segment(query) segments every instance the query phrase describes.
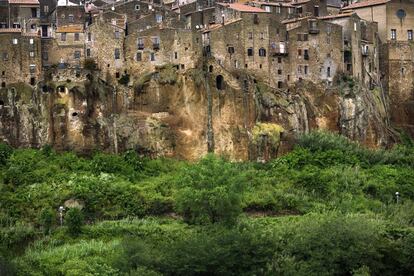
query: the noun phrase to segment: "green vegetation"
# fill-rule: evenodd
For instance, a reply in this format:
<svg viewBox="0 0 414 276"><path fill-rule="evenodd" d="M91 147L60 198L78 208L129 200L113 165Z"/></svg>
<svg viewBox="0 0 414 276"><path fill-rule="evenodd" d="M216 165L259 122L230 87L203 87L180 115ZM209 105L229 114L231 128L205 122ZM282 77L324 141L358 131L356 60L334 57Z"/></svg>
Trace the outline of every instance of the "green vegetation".
<svg viewBox="0 0 414 276"><path fill-rule="evenodd" d="M86 159L72 153L57 153L47 146L40 150L14 149L0 144L0 275L260 275L414 275L414 150L412 141L408 137L404 143L389 150L370 150L339 136L321 132L316 132L301 137L296 148L288 154L266 164L231 162L223 158L209 155L195 163L166 159L146 159L131 151L118 155L98 153ZM63 226L60 226L58 207L64 205ZM396 191L400 194L397 202Z"/></svg>

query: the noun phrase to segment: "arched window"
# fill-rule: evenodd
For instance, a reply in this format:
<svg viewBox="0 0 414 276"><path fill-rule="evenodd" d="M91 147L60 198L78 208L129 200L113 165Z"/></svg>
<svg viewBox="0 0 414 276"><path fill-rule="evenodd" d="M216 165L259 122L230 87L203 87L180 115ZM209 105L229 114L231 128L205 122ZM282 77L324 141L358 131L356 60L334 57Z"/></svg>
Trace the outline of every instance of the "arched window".
<svg viewBox="0 0 414 276"><path fill-rule="evenodd" d="M264 57L266 56L266 50L264 48L260 48L259 51L259 56Z"/></svg>
<svg viewBox="0 0 414 276"><path fill-rule="evenodd" d="M216 88L219 90L223 90L224 88L224 79L222 75L218 75L216 78Z"/></svg>

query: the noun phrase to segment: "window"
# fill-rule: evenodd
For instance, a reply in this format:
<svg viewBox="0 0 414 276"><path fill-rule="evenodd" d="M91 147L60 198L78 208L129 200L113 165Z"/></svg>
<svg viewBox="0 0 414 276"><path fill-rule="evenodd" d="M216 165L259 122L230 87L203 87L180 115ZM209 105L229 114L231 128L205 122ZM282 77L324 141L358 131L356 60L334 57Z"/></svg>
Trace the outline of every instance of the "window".
<svg viewBox="0 0 414 276"><path fill-rule="evenodd" d="M76 59L80 59L81 53L80 51L75 51L74 54L74 58Z"/></svg>
<svg viewBox="0 0 414 276"><path fill-rule="evenodd" d="M163 19L162 15L160 14L156 14L155 17L157 23L161 23Z"/></svg>
<svg viewBox="0 0 414 276"><path fill-rule="evenodd" d="M29 66L29 70L30 74L34 74L35 72L36 65L32 64Z"/></svg>
<svg viewBox="0 0 414 276"><path fill-rule="evenodd" d="M302 65L298 65L297 70L298 74L302 74Z"/></svg>
<svg viewBox="0 0 414 276"><path fill-rule="evenodd" d="M253 48L248 48L247 51L247 55L249 56L253 56Z"/></svg>
<svg viewBox="0 0 414 276"><path fill-rule="evenodd" d="M298 14L302 14L303 13L303 9L301 6L296 8L296 13Z"/></svg>
<svg viewBox="0 0 414 276"><path fill-rule="evenodd" d="M277 73L278 71L278 75L282 75L282 70L280 69L278 69Z"/></svg>
<svg viewBox="0 0 414 276"><path fill-rule="evenodd" d="M87 37L88 41L92 41L92 33L88 32Z"/></svg>
<svg viewBox="0 0 414 276"><path fill-rule="evenodd" d="M259 18L257 14L254 14L253 17L253 23L255 24L259 24Z"/></svg>
<svg viewBox="0 0 414 276"><path fill-rule="evenodd" d="M230 54L234 54L235 50L234 51L234 47L228 47L228 53Z"/></svg>
<svg viewBox="0 0 414 276"><path fill-rule="evenodd" d="M237 60L234 60L234 66L236 69L239 68L239 64Z"/></svg>
<svg viewBox="0 0 414 276"><path fill-rule="evenodd" d="M265 6L265 11L267 12L271 12L271 7L269 6Z"/></svg>
<svg viewBox="0 0 414 276"><path fill-rule="evenodd" d="M278 82L278 87L279 89L283 88L283 82L279 81Z"/></svg>
<svg viewBox="0 0 414 276"><path fill-rule="evenodd" d="M29 42L32 46L34 43L34 39L29 39Z"/></svg>
<svg viewBox="0 0 414 276"><path fill-rule="evenodd" d="M262 41L264 38L265 37L263 32L261 32L259 37Z"/></svg>
<svg viewBox="0 0 414 276"><path fill-rule="evenodd" d="M314 16L318 17L319 15L319 6L314 6Z"/></svg>
<svg viewBox="0 0 414 276"><path fill-rule="evenodd" d="M224 88L224 79L222 75L218 75L216 78L216 88L219 90L223 90Z"/></svg>
<svg viewBox="0 0 414 276"><path fill-rule="evenodd" d="M300 49L298 49L298 55L299 57L302 56L302 50Z"/></svg>
<svg viewBox="0 0 414 276"><path fill-rule="evenodd" d="M327 76L328 78L331 77L331 68L329 67L327 67Z"/></svg>
<svg viewBox="0 0 414 276"><path fill-rule="evenodd" d="M8 61L8 53L7 52L3 52L2 57L3 61Z"/></svg>
<svg viewBox="0 0 414 276"><path fill-rule="evenodd" d="M143 50L144 48L144 42L143 38L138 38L137 48L140 50Z"/></svg>
<svg viewBox="0 0 414 276"><path fill-rule="evenodd" d="M48 13L49 11L49 7L50 6L46 5L42 8L44 8L44 13Z"/></svg>
<svg viewBox="0 0 414 276"><path fill-rule="evenodd" d="M48 61L48 52L42 52L42 58L44 61Z"/></svg>
<svg viewBox="0 0 414 276"><path fill-rule="evenodd" d="M304 74L307 75L308 75L308 65L305 65L304 68Z"/></svg>
<svg viewBox="0 0 414 276"><path fill-rule="evenodd" d="M117 29L114 33L114 35L115 39L119 39L120 37L120 33Z"/></svg>
<svg viewBox="0 0 414 276"><path fill-rule="evenodd" d="M154 37L152 38L153 48L155 50L159 50L160 46L160 38L158 37Z"/></svg>
<svg viewBox="0 0 414 276"><path fill-rule="evenodd" d="M61 41L66 41L66 33L61 33Z"/></svg>
<svg viewBox="0 0 414 276"><path fill-rule="evenodd" d="M79 41L80 35L79 37L79 33L75 33L74 36L74 41Z"/></svg>
<svg viewBox="0 0 414 276"><path fill-rule="evenodd" d="M280 6L276 6L276 13L279 14L281 13L281 7Z"/></svg>
<svg viewBox="0 0 414 276"><path fill-rule="evenodd" d="M74 22L74 15L70 14L69 16L68 14L68 21L70 22Z"/></svg>
<svg viewBox="0 0 414 276"><path fill-rule="evenodd" d="M266 56L266 50L264 48L260 48L259 51L259 56L264 57Z"/></svg>
<svg viewBox="0 0 414 276"><path fill-rule="evenodd" d="M253 34L254 33L250 32L248 34L248 39L253 39Z"/></svg>
<svg viewBox="0 0 414 276"><path fill-rule="evenodd" d="M115 60L121 59L120 58L120 49L119 48L115 48L114 52L114 56Z"/></svg>
<svg viewBox="0 0 414 276"><path fill-rule="evenodd" d="M304 58L305 60L309 60L309 51L310 50L306 49L304 51Z"/></svg>
<svg viewBox="0 0 414 276"><path fill-rule="evenodd" d="M35 52L33 51L29 51L29 57L33 58L35 56Z"/></svg>
<svg viewBox="0 0 414 276"><path fill-rule="evenodd" d="M150 53L150 59L151 61L155 61L155 53Z"/></svg>
<svg viewBox="0 0 414 276"><path fill-rule="evenodd" d="M17 38L13 38L12 41L13 44L16 45L18 44L18 39Z"/></svg>
<svg viewBox="0 0 414 276"><path fill-rule="evenodd" d="M140 10L140 5L135 5L135 10Z"/></svg>
<svg viewBox="0 0 414 276"><path fill-rule="evenodd" d="M142 61L142 53L141 52L137 52L136 57L136 61Z"/></svg>
<svg viewBox="0 0 414 276"><path fill-rule="evenodd" d="M282 58L280 57L278 57L278 62L279 64L282 63Z"/></svg>
<svg viewBox="0 0 414 276"><path fill-rule="evenodd" d="M391 40L396 40L397 38L397 36L396 29L391 29Z"/></svg>
<svg viewBox="0 0 414 276"><path fill-rule="evenodd" d="M413 39L413 30L408 30L407 32L408 40L412 41Z"/></svg>

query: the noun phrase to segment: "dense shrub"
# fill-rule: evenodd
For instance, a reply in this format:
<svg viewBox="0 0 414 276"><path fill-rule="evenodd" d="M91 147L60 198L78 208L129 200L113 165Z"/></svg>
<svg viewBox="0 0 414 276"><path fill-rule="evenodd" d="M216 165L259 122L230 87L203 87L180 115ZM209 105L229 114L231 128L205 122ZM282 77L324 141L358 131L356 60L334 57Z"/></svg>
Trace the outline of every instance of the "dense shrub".
<svg viewBox="0 0 414 276"><path fill-rule="evenodd" d="M196 164L186 169L179 178L177 185L178 189L175 196L176 211L182 215L187 222L191 223L200 224L222 222L229 223L234 222L242 210L242 194L246 181L242 174L235 166L221 158L219 158L209 155Z"/></svg>
<svg viewBox="0 0 414 276"><path fill-rule="evenodd" d="M1 143L0 144L0 166L2 166L6 165L7 161L12 154L13 153L13 149L9 146L5 144Z"/></svg>
<svg viewBox="0 0 414 276"><path fill-rule="evenodd" d="M72 208L67 211L67 212L64 218L65 224L67 227L68 233L73 236L76 236L80 234L82 230L82 227L84 223L84 218L82 212L79 208Z"/></svg>

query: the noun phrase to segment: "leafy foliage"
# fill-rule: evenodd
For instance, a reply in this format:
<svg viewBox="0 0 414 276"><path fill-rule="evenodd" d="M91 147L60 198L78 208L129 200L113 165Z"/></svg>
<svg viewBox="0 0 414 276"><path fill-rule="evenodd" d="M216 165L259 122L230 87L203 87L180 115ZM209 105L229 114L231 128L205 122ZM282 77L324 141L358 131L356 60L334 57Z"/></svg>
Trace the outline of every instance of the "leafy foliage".
<svg viewBox="0 0 414 276"><path fill-rule="evenodd" d="M187 222L195 224L201 224L221 222L230 223L234 222L242 210L241 203L242 197L242 193L245 183L241 173L237 169L237 168L223 159L209 155L200 161L197 166L192 166L185 170L179 178L177 185L180 188L175 195L176 209L178 213L182 215Z"/></svg>

